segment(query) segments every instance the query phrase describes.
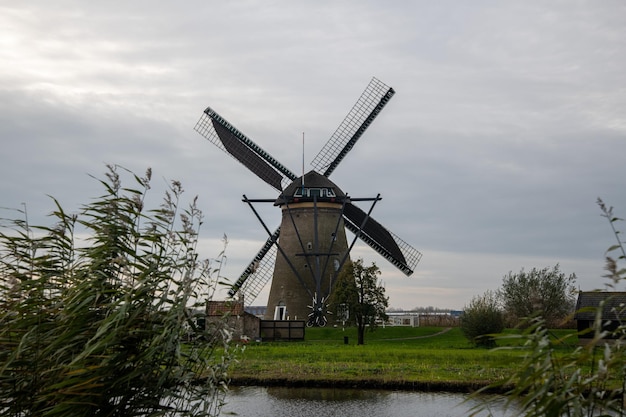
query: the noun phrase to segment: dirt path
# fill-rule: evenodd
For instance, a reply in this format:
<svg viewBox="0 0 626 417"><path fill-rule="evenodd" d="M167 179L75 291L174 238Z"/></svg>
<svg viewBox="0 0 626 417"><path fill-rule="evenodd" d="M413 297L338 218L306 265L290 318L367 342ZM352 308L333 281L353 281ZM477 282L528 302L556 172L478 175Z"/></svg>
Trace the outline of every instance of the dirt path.
<svg viewBox="0 0 626 417"><path fill-rule="evenodd" d="M451 327L447 327L440 331L431 335L419 336L402 338L384 339L381 340L406 340L423 339L438 336L444 334L448 332L453 328Z"/></svg>

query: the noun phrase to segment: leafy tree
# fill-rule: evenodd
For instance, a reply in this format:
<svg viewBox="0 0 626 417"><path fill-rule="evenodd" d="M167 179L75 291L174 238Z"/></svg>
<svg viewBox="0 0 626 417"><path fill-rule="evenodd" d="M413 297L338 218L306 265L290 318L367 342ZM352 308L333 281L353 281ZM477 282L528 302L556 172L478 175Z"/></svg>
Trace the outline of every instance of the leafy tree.
<svg viewBox="0 0 626 417"><path fill-rule="evenodd" d="M388 306L388 298L385 294L385 289L379 281L380 269L373 263L368 267L364 267L362 258L348 264L344 268L344 274L338 278L333 297L333 305L337 306L342 305L347 306L352 321L356 324L358 337L358 344L363 346L365 329L369 328L373 332L378 326L379 321L387 321L386 310Z"/></svg>
<svg viewBox="0 0 626 417"><path fill-rule="evenodd" d="M56 221L55 226L32 226L25 220L9 220L0 235L0 396L0 411L6 416L140 416L149 415L204 416L217 415L227 381L227 371L234 352L229 343L230 330L222 323L200 327L205 303L215 289L219 273L210 262L199 260L196 250L202 215L194 200L185 210L178 207L183 188L178 181L172 182L160 207L150 210L144 208L146 194L150 187L150 169L143 178L133 175L136 187L123 189L119 167L108 166L107 180L99 180L105 193L87 205L76 215L67 214L58 202L52 216ZM185 343L191 331L194 337Z"/></svg>
<svg viewBox="0 0 626 417"><path fill-rule="evenodd" d="M329 311L332 312L337 322L341 322L345 326L356 326L356 321L354 311L355 307L358 303L358 292L353 272L352 264L348 262L342 269L338 276L329 300Z"/></svg>
<svg viewBox="0 0 626 417"><path fill-rule="evenodd" d="M527 272L523 269L517 274L510 273L503 278L503 283L499 293L507 318L514 324L522 323L523 319L535 316L542 316L548 326L556 326L572 313L574 309L577 290L574 285L576 278L575 273L568 276L561 272L558 264L552 268L534 269Z"/></svg>
<svg viewBox="0 0 626 417"><path fill-rule="evenodd" d="M482 296L475 296L465 308L460 323L460 327L464 335L474 344L478 346L491 347L495 346L495 340L493 335L500 333L504 330L504 320L502 312L499 307L497 297L495 293L491 291L487 291Z"/></svg>

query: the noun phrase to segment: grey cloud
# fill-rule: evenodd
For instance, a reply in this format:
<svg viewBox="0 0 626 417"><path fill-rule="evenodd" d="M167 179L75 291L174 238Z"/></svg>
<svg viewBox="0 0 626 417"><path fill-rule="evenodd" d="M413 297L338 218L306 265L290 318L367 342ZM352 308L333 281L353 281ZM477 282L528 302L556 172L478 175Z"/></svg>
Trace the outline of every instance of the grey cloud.
<svg viewBox="0 0 626 417"><path fill-rule="evenodd" d="M27 201L31 213L49 211L48 193L75 208L99 191L91 176L104 172L104 163L118 163L140 174L150 165L161 190L169 179L181 179L189 197L198 194L207 217L203 232L210 240L226 233L242 248L231 247L232 259L248 259L251 240L261 243L266 237L250 210L240 201L242 194L264 198L276 193L192 130L205 106L210 105L293 171L300 172L302 131L306 136L305 157L307 164L336 128L372 75L395 87L396 96L332 176L340 187L354 196L383 195L373 217L425 253L422 284L419 267L413 279L396 281L395 271L366 249L358 250L378 263L394 285L412 286L412 292L431 290L447 296L467 297L466 281L490 275L490 285L521 262L562 262L585 271L594 271L612 237L594 202L598 196L626 214L626 196L623 191L626 120L626 60L623 53L625 7L619 2L546 3L537 1L514 4L486 1L466 6L447 2L380 5L376 2L318 3L192 2L181 5L164 2L122 2L85 4L69 1L59 6L45 2L11 5L0 19L0 59L13 64L0 68L0 138L5 146L0 165L2 206L16 207ZM466 263L469 256L481 260L470 265L444 265L446 252L451 262ZM279 214L264 208L269 225L276 225ZM237 275L244 266L229 264L229 274Z"/></svg>

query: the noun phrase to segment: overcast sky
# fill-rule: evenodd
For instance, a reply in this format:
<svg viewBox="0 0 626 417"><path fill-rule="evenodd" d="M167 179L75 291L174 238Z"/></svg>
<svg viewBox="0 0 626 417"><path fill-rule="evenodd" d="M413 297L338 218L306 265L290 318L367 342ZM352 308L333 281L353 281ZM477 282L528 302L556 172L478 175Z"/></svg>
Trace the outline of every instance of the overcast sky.
<svg viewBox="0 0 626 417"><path fill-rule="evenodd" d="M192 129L206 106L210 106L294 172L301 170L303 131L305 161L311 161L349 111L373 75L394 88L397 94L330 178L353 197L383 196L372 216L423 253L423 260L408 279L367 246L356 247L352 255L380 265L392 308L431 306L460 309L474 296L499 287L507 272L555 266L578 276L577 285L586 290L603 287L603 252L615 241L595 202L601 196L618 214L626 218L626 4L621 1L328 1L174 1L92 1L0 1L0 136L3 145L0 163L0 207L19 208L26 204L31 222L43 224L54 207L48 196L53 195L70 213L102 193L93 176L102 177L106 164L119 164L141 175L151 166L157 190L173 179L182 181L189 201L197 194L205 217L201 255L210 258L219 254L222 234L229 236L225 276L236 279L268 236L241 197L274 198L276 192ZM272 230L281 221L278 209L268 209L266 221ZM263 294L254 304L266 303ZM14 216L8 209L0 217Z"/></svg>

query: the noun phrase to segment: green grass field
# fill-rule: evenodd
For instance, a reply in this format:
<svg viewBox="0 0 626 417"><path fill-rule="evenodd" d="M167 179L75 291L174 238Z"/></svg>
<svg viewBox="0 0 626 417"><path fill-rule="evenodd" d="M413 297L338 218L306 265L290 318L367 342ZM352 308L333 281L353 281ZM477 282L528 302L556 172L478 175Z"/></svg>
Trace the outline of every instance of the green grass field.
<svg viewBox="0 0 626 417"><path fill-rule="evenodd" d="M462 390L473 389L504 378L515 368L525 353L524 348L493 350L473 347L462 334L458 327L446 331L442 328L385 327L366 333L364 346L356 345L356 328L330 328L307 328L304 342L292 342L250 343L241 355L239 363L232 370L233 383L238 384L250 384L269 385L275 384L298 385L354 385L380 387ZM555 331L555 338L574 333L572 329ZM572 350L576 338L568 345L563 344L559 349ZM344 344L344 336L348 337L349 344Z"/></svg>

